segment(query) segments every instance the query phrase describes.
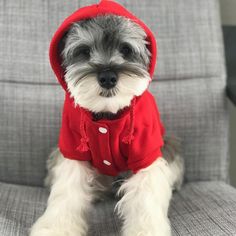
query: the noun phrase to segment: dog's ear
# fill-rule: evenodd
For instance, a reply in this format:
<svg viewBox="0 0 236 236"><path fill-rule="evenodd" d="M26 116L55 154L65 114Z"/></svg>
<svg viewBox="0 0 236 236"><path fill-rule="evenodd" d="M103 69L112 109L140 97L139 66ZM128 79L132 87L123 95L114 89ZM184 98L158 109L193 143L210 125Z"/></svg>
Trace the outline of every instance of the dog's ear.
<svg viewBox="0 0 236 236"><path fill-rule="evenodd" d="M65 67L64 59L63 55L63 51L65 47L67 37L68 33L67 31L61 39L58 45L58 55L60 55L61 63L61 65L64 69Z"/></svg>
<svg viewBox="0 0 236 236"><path fill-rule="evenodd" d="M149 42L147 40L146 47L146 54L148 58L148 65L150 63L151 57L151 51Z"/></svg>
<svg viewBox="0 0 236 236"><path fill-rule="evenodd" d="M141 53L141 56L143 64L144 64L147 68L149 64L151 59L151 53L149 41L146 39L145 40L145 44L143 49Z"/></svg>

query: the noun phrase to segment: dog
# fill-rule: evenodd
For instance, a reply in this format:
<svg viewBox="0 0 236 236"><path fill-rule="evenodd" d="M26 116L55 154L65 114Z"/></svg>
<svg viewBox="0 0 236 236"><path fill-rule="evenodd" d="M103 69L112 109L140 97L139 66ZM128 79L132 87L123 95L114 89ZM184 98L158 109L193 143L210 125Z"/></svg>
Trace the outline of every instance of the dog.
<svg viewBox="0 0 236 236"><path fill-rule="evenodd" d="M178 190L183 182L184 168L184 162L179 150L179 139L164 137L164 144L161 148L162 157L156 159L149 165L134 172L127 170L124 178L120 174L113 176L102 173L88 161L83 161L67 158L58 148L52 152L47 163L48 173L45 183L51 189L46 210L33 226L29 236L83 236L88 234L88 212L93 206L93 202L102 198L104 193L109 193L115 186L119 189L115 192L119 197L115 209L123 224L121 231L122 236L171 236L171 228L167 213L173 190ZM65 83L70 96L74 103L75 107L81 107L90 113L92 119L94 123L105 120L115 121L121 117L123 111L130 107L134 97L140 97L147 89L150 82L149 66L151 55L146 31L137 23L125 17L112 14L105 14L73 23L60 42L59 49L61 57L61 66L65 72ZM84 151L87 151L87 139L82 137ZM108 169L113 164L105 160L104 164ZM105 135L107 131L101 128L101 132Z"/></svg>

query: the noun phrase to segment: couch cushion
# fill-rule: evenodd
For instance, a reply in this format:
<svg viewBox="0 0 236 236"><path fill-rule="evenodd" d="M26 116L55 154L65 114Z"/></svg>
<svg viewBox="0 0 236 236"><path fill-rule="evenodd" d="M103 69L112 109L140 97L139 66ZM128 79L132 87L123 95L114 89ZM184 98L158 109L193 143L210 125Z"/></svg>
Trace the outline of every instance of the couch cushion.
<svg viewBox="0 0 236 236"><path fill-rule="evenodd" d="M183 80L172 80L155 82L150 85L150 90L155 97L159 107L161 116L166 129L166 135L170 136L173 135L180 137L182 142L182 154L185 159L185 181L213 180L227 180L228 176L228 114L226 108L225 90L223 89L225 85L225 80L221 78L213 78L206 79L195 78Z"/></svg>
<svg viewBox="0 0 236 236"><path fill-rule="evenodd" d="M169 214L172 226L173 235L179 235L183 236L187 235L198 236L229 236L236 235L236 189L221 182L198 182L196 183L188 184L178 193L174 194L174 198L171 204Z"/></svg>
<svg viewBox="0 0 236 236"><path fill-rule="evenodd" d="M170 206L169 215L171 221L173 236L183 236L187 235L196 236L219 236L236 235L236 190L222 182L198 182L185 185L180 192L175 193ZM36 219L42 214L46 206L46 200L48 194L46 190L42 188L30 187L6 184L1 183L0 186L0 236L23 236L27 235L28 230ZM117 218L113 210L116 202L112 199L109 199L105 202L96 203L90 214L90 227L89 236L116 236L120 235L120 230L121 222Z"/></svg>
<svg viewBox="0 0 236 236"><path fill-rule="evenodd" d="M46 160L50 152L57 144L59 130L61 118L60 110L61 112L63 92L58 86L51 86L16 83L5 83L1 85L2 93L0 93L0 144L0 179L7 182L36 185L42 185L46 172Z"/></svg>
<svg viewBox="0 0 236 236"><path fill-rule="evenodd" d="M0 236L24 236L28 235L28 230L33 223L37 217L43 213L45 208L48 195L47 191L45 189L37 187L31 187L16 185L0 183Z"/></svg>

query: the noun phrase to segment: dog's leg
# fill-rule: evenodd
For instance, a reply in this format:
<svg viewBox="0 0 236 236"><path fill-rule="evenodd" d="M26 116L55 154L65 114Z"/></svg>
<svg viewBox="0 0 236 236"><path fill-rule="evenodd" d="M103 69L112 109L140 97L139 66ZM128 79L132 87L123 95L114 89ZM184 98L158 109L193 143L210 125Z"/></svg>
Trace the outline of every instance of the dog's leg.
<svg viewBox="0 0 236 236"><path fill-rule="evenodd" d="M181 177L172 173L173 168L176 168L175 160L169 164L165 159L159 158L150 166L142 170L135 174L126 181L124 183L120 188L119 192L124 194L120 201L117 204L116 209L118 210L118 214L122 217L123 223L122 236L171 236L171 230L168 217L168 210L169 204L172 194L172 189L174 185Z"/></svg>
<svg viewBox="0 0 236 236"><path fill-rule="evenodd" d="M184 160L181 154L181 143L180 139L173 136L169 136L171 137L164 137L164 145L162 149L162 153L165 160L168 162L171 173L171 180L170 178L172 189L175 190L180 190L181 187L183 182L184 174Z"/></svg>
<svg viewBox="0 0 236 236"><path fill-rule="evenodd" d="M51 185L51 192L48 201L48 205L44 214L40 217L31 230L30 236L85 236L87 231L86 213L91 205L94 195L95 172L92 170L87 162L68 160L63 157L57 149L48 162L49 174L46 180L46 184Z"/></svg>

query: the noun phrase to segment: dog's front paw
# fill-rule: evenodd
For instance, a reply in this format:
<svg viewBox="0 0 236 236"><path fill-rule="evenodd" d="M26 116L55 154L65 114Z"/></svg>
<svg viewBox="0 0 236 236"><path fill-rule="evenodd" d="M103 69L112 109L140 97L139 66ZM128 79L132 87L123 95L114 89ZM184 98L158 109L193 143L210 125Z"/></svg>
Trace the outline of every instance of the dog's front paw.
<svg viewBox="0 0 236 236"><path fill-rule="evenodd" d="M59 228L53 227L49 228L51 227L40 228L36 227L36 228L33 227L30 233L30 236L84 236L87 234L80 234L79 231L74 231L71 229Z"/></svg>
<svg viewBox="0 0 236 236"><path fill-rule="evenodd" d="M157 221L155 225L152 225L148 223L140 222L140 225L133 225L133 228L131 225L127 227L123 228L123 231L122 236L171 236L171 228L168 220L161 222L161 223Z"/></svg>
<svg viewBox="0 0 236 236"><path fill-rule="evenodd" d="M40 228L42 227L33 227L30 232L30 236L68 236L70 235L62 231L60 231L60 229L51 228L47 227L43 228L45 227ZM76 234L73 235L76 236Z"/></svg>
<svg viewBox="0 0 236 236"><path fill-rule="evenodd" d="M65 223L61 222L61 224L58 224L58 222L52 222L46 221L39 219L33 226L30 231L30 232L29 236L85 236L86 234L86 230L76 225L71 224L67 225L65 220Z"/></svg>
<svg viewBox="0 0 236 236"><path fill-rule="evenodd" d="M161 229L153 231L151 230L145 231L141 229L141 231L137 230L133 231L132 229L132 231L128 230L127 233L125 230L122 235L123 236L171 236L171 230L169 229L164 229L166 230Z"/></svg>

